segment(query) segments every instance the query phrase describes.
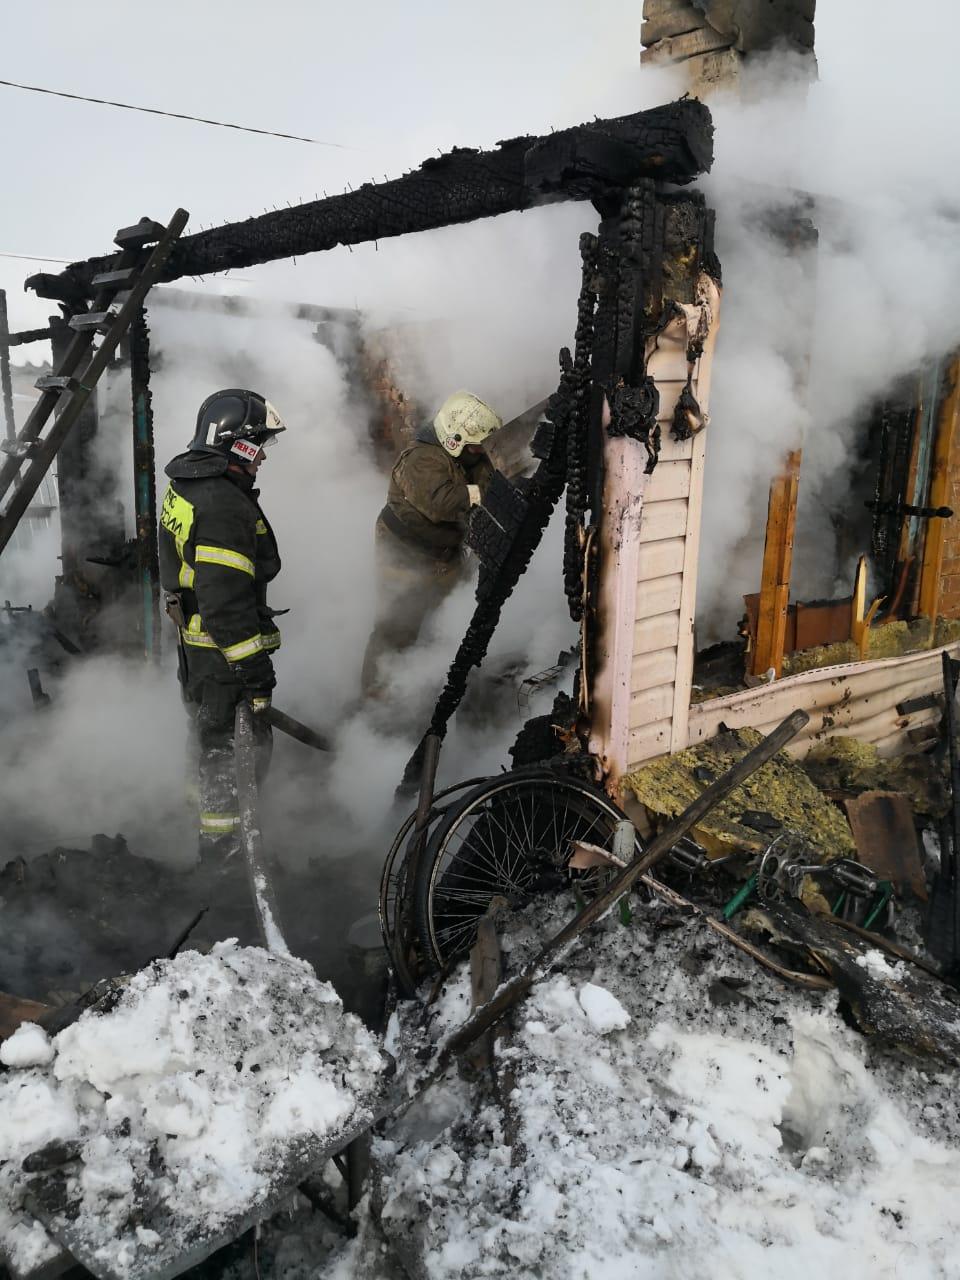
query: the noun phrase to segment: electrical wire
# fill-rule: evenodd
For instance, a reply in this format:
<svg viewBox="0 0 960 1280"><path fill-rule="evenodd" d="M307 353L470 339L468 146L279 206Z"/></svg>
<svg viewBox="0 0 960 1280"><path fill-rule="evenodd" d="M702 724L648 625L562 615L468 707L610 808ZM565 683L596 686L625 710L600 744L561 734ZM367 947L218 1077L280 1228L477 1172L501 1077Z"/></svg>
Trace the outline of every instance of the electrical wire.
<svg viewBox="0 0 960 1280"><path fill-rule="evenodd" d="M14 259L63 264L69 264L77 259L64 259L42 255L32 255L10 252L0 251L0 257Z"/></svg>
<svg viewBox="0 0 960 1280"><path fill-rule="evenodd" d="M31 255L5 251L0 251L0 258L70 265L80 260L78 258L66 259L44 255ZM230 274L230 268L213 276L216 279L218 274L223 280L227 280L231 283L251 283L249 278Z"/></svg>
<svg viewBox="0 0 960 1280"><path fill-rule="evenodd" d="M234 124L190 115L107 100L0 79L0 85L99 105L107 105L123 109L216 126L260 135L304 142L333 148L354 150L346 145L323 141L307 137Z"/></svg>

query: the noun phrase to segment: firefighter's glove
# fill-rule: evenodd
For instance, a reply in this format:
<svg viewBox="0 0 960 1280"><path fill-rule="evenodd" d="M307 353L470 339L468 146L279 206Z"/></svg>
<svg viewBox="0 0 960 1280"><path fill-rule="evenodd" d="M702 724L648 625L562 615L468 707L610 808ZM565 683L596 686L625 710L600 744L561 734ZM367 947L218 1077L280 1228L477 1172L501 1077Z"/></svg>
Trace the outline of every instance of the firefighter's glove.
<svg viewBox="0 0 960 1280"><path fill-rule="evenodd" d="M262 651L234 665L234 672L245 693L255 694L261 696L274 688L276 683L272 661L268 654Z"/></svg>
<svg viewBox="0 0 960 1280"><path fill-rule="evenodd" d="M470 506L480 505L482 498L480 487L478 485L468 484L467 489L469 497Z"/></svg>
<svg viewBox="0 0 960 1280"><path fill-rule="evenodd" d="M271 693L267 690L259 691L247 691L246 696L250 703L254 714L263 714L270 710L272 703Z"/></svg>

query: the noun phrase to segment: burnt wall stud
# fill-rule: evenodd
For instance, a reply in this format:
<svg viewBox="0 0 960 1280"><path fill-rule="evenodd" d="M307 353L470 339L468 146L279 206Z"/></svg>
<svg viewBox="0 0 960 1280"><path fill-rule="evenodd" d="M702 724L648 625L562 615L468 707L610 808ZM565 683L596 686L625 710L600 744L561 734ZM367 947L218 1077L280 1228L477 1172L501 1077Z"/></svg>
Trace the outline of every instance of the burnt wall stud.
<svg viewBox="0 0 960 1280"><path fill-rule="evenodd" d="M137 587L141 600L142 634L145 657L157 663L161 656L160 596L156 496L154 424L150 383L150 344L145 309L141 308L131 324L129 339L133 427L133 450L136 535Z"/></svg>
<svg viewBox="0 0 960 1280"><path fill-rule="evenodd" d="M11 371L9 354L10 346L6 294L4 290L0 290L0 394L2 398L5 432L5 438L9 443L16 439L16 430L14 414Z"/></svg>

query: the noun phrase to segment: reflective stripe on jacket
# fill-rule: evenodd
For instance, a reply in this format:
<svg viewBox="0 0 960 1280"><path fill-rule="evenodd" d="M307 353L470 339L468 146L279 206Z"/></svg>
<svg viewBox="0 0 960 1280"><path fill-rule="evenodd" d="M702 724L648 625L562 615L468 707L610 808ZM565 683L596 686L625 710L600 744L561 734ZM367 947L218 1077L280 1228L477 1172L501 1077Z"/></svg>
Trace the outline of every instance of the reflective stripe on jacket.
<svg viewBox="0 0 960 1280"><path fill-rule="evenodd" d="M165 590L180 592L187 624L182 630L183 642L192 647L219 651L230 667L258 658L269 666L268 652L278 647L281 639L266 603L267 585L281 569L276 540L252 492L247 493L224 474L182 478L174 474L164 496L159 523L161 581ZM175 471L175 459L167 472Z"/></svg>

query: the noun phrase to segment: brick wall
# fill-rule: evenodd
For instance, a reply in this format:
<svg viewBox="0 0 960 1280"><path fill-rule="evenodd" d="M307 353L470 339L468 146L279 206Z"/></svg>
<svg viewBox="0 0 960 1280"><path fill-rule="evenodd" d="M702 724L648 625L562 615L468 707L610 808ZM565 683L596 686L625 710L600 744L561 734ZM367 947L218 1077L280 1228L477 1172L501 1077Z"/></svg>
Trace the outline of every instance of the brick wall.
<svg viewBox="0 0 960 1280"><path fill-rule="evenodd" d="M810 59L804 75L815 76L813 19L816 0L696 0L644 0L641 62L645 64L682 64L689 93L704 99L717 90L741 92L743 71L752 53L785 44Z"/></svg>

